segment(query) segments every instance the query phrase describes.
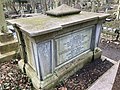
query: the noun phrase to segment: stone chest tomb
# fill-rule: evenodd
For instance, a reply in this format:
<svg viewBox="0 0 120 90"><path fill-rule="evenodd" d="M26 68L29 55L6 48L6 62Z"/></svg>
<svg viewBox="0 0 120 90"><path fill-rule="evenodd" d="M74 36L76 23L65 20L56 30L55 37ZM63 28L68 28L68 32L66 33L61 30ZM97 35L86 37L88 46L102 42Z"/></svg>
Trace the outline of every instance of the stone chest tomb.
<svg viewBox="0 0 120 90"><path fill-rule="evenodd" d="M101 57L101 50L97 47L98 45L99 38L102 27L102 23L106 20L104 19L109 15L105 14L88 12L80 12L80 10L72 8L66 5L63 5L51 11L46 11L47 15L42 15L26 18L17 19L8 21L8 22L12 24L16 30L19 41L21 51L21 55L22 59L19 62L19 66L23 71L23 67L26 73L31 79L34 86L37 90L40 89L46 89L50 90L50 88L54 86L59 81L68 77L74 73L79 69L83 67L86 63L90 62L95 59Z"/></svg>

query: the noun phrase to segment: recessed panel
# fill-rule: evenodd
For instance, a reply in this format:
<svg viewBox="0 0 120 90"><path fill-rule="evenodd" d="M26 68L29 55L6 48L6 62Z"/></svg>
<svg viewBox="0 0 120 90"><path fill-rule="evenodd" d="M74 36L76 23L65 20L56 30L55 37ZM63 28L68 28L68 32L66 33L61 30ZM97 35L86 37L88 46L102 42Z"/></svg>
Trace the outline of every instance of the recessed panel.
<svg viewBox="0 0 120 90"><path fill-rule="evenodd" d="M47 42L42 42L37 44L38 56L40 65L41 73L41 74L43 78L47 75L50 74L51 70L51 68L52 62L51 64L52 60L51 61L52 58L51 53L52 55L51 46L51 41L45 41Z"/></svg>
<svg viewBox="0 0 120 90"><path fill-rule="evenodd" d="M56 41L57 51L56 49L57 55L57 65L59 65L65 62L66 61L67 61L79 55L83 52L89 49L90 49L91 38L92 32L92 27L87 28L82 30L79 30L79 31L67 34L68 35L63 35L62 37L58 38L54 41Z"/></svg>

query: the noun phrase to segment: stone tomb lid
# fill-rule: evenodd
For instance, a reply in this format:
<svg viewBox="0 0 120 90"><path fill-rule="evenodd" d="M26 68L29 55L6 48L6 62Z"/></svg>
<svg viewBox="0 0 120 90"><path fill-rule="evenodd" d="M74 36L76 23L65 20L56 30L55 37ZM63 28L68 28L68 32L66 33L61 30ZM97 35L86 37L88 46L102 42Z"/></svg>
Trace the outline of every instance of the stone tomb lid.
<svg viewBox="0 0 120 90"><path fill-rule="evenodd" d="M45 15L41 15L32 17L24 18L9 20L8 19L8 23L13 24L11 25L15 25L20 28L20 30L26 34L27 34L31 37L40 35L56 31L58 31L66 27L67 27L78 24L86 22L93 20L95 20L99 21L99 19L105 19L108 15L109 17L109 14L97 13L90 12L86 12L82 11L81 13L77 14L69 15L60 17L56 17Z"/></svg>
<svg viewBox="0 0 120 90"><path fill-rule="evenodd" d="M62 5L56 8L46 12L47 15L58 16L62 16L69 15L81 13L79 12L82 10L74 8L67 5L66 4L62 4Z"/></svg>

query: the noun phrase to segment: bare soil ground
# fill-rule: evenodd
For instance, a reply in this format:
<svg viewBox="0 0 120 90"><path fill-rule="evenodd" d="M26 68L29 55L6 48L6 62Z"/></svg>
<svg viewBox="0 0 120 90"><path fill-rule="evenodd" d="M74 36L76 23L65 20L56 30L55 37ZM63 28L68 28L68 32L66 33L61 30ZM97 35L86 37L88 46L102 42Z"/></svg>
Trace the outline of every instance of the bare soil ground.
<svg viewBox="0 0 120 90"><path fill-rule="evenodd" d="M28 78L24 73L20 72L22 71L18 68L17 61L14 62L12 61L8 62L2 63L0 65L0 90L31 90L32 88L32 84L30 78Z"/></svg>
<svg viewBox="0 0 120 90"><path fill-rule="evenodd" d="M112 41L104 41L100 43L99 44L100 49L101 48L103 53L102 54L107 57L113 60L118 61L120 60L120 42Z"/></svg>
<svg viewBox="0 0 120 90"><path fill-rule="evenodd" d="M63 87L67 89L68 90L84 90L88 88L90 86L102 75L109 69L111 68L113 64L110 62L106 60L102 61L101 59L98 59L88 64L78 71L73 75L68 78L68 79L61 81L61 83L60 83L56 86L56 90L62 90Z"/></svg>

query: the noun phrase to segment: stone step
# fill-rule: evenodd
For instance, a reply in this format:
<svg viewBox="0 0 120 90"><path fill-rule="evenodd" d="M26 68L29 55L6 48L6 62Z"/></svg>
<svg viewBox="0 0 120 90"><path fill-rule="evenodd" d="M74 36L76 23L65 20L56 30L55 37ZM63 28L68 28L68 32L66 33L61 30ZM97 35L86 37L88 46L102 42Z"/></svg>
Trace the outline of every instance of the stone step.
<svg viewBox="0 0 120 90"><path fill-rule="evenodd" d="M3 43L0 43L0 53L3 54L8 52L15 51L18 49L18 40L15 40L7 42Z"/></svg>
<svg viewBox="0 0 120 90"><path fill-rule="evenodd" d="M5 33L0 33L0 42L2 43L14 40L13 33L9 33L3 34Z"/></svg>
<svg viewBox="0 0 120 90"><path fill-rule="evenodd" d="M14 51L11 52L3 54L0 54L0 63L6 62L7 61L11 61L9 60L13 59L14 55L15 57L16 52Z"/></svg>

